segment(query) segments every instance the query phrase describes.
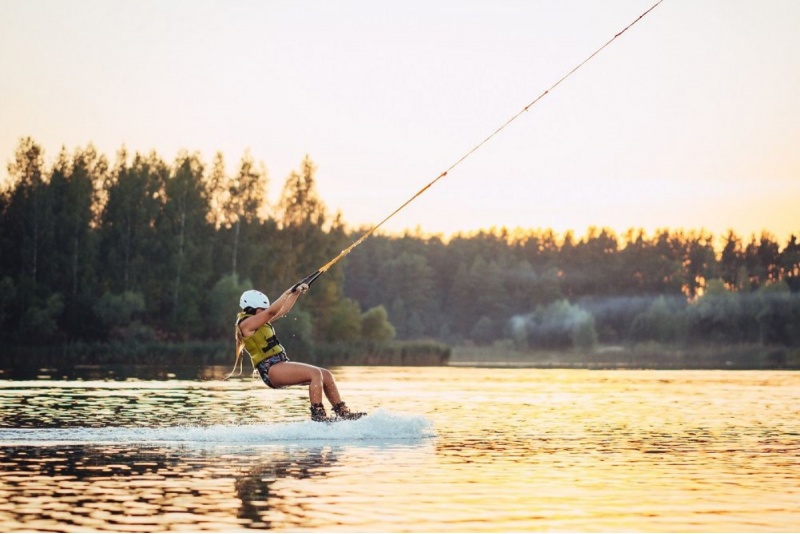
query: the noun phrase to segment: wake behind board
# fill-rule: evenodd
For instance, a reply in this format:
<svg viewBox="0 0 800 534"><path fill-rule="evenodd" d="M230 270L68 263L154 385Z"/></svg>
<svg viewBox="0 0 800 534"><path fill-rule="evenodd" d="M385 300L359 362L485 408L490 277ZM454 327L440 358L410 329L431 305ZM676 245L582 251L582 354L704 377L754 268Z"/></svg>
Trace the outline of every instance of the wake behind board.
<svg viewBox="0 0 800 534"><path fill-rule="evenodd" d="M133 427L77 427L55 428L0 428L0 445L46 445L75 443L82 444L125 443L130 444L170 444L203 446L214 445L253 444L257 445L314 441L345 443L383 442L396 440L411 441L435 437L436 433L430 420L420 415L398 414L379 409L357 420L340 420L333 424L320 424L310 420L278 422L269 424L219 424L203 426Z"/></svg>

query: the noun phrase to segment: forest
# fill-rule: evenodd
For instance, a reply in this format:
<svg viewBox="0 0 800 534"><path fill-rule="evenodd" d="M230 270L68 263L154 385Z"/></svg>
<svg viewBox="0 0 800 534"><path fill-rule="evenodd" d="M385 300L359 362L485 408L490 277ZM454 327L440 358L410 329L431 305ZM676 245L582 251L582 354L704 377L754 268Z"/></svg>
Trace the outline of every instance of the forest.
<svg viewBox="0 0 800 534"><path fill-rule="evenodd" d="M91 146L61 151L47 167L42 147L30 138L22 138L8 165L8 178L0 195L0 341L3 354L30 347L106 346L127 347L149 344L229 343L240 292L255 286L273 298L338 254L369 228L348 228L342 213L330 214L316 187L316 165L308 156L285 179L277 203L269 203L270 180L265 167L246 152L230 176L221 152L207 166L198 153L182 152L170 163L155 152L129 154L123 147L111 160ZM492 228L475 233L440 236L376 233L317 280L279 330L297 349L310 353L344 347L374 348L395 340L422 340L456 346L511 346L519 350L597 350L601 347L654 343L669 347L739 345L780 348L791 360L800 348L800 245L794 235L784 244L766 232L745 238L730 231L719 239L705 230L663 229L651 234L632 228L620 236L606 228L589 228L580 238L572 231L559 236L553 230Z"/></svg>

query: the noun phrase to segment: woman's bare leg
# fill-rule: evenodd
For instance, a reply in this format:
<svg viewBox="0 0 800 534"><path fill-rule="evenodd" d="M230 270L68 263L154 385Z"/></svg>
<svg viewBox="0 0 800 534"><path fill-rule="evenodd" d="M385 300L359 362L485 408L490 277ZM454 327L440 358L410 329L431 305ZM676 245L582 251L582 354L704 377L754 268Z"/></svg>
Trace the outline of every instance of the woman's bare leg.
<svg viewBox="0 0 800 534"><path fill-rule="evenodd" d="M331 372L326 369L320 369L323 377L323 386L324 392L330 403L334 406L341 402L341 398L334 378Z"/></svg>
<svg viewBox="0 0 800 534"><path fill-rule="evenodd" d="M312 365L296 362L282 362L269 368L269 379L277 387L309 384L309 398L312 405L321 403L323 391L330 402L334 405L338 404L341 400L333 375L327 370Z"/></svg>

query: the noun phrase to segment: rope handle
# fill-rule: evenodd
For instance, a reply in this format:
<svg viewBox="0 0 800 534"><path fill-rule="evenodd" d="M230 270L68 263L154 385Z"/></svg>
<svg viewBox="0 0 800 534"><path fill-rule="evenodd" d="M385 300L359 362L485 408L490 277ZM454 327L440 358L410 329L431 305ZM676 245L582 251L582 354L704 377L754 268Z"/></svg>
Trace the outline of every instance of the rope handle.
<svg viewBox="0 0 800 534"><path fill-rule="evenodd" d="M296 292L300 285L305 284L311 285L324 271L318 270L313 273L309 275L294 285L291 289L292 293Z"/></svg>

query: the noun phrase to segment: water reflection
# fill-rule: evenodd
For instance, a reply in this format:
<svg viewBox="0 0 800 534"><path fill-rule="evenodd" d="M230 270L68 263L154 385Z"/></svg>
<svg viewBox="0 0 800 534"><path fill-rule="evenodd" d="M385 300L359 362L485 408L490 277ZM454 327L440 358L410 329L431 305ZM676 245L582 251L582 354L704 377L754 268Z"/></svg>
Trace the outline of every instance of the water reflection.
<svg viewBox="0 0 800 534"><path fill-rule="evenodd" d="M284 479L291 478L299 480L307 480L328 475L329 469L336 461L336 454L330 449L308 449L304 450L284 450L270 454L268 458L260 461L236 478L235 489L241 504L238 515L242 522L254 528L272 528L272 517L283 517L285 522L297 524L301 518L295 517L303 507L301 503L292 502L290 498L282 493L280 482ZM312 499L312 495L306 495L304 499Z"/></svg>
<svg viewBox="0 0 800 534"><path fill-rule="evenodd" d="M174 514L191 514L188 524L193 524L198 519L196 508L191 502L195 490L184 484L169 484L179 473L166 452L155 450L133 450L119 446L98 447L60 446L56 447L21 447L5 448L2 453L3 464L16 466L19 472L16 476L3 476L3 489L8 492L7 504L0 506L4 524L12 529L52 529L54 525L65 525L88 529L111 530L139 530L143 527L154 527L162 521L156 514L169 516L175 521ZM205 497L213 497L213 492Z"/></svg>
<svg viewBox="0 0 800 534"><path fill-rule="evenodd" d="M221 379L230 369L224 366L180 365L161 366L153 365L124 365L116 364L108 365L80 364L79 365L58 367L22 366L18 365L6 367L0 370L0 379L6 380L45 381L49 380L92 381L104 380L109 381L140 380L198 380L203 381Z"/></svg>
<svg viewBox="0 0 800 534"><path fill-rule="evenodd" d="M15 474L3 473L0 489L0 521L6 530L51 530L57 525L100 530L151 531L182 528L192 530L251 527L261 529L270 528L275 517L284 523L302 515L296 494L285 493L284 479L303 480L326 476L328 468L337 461L333 449L317 448L258 451L234 451L186 456L185 451L153 448L133 449L122 446L92 447L73 446L39 447L3 447L0 453L0 465L15 467Z"/></svg>
<svg viewBox="0 0 800 534"><path fill-rule="evenodd" d="M351 490L354 477L347 477L337 491L324 482L336 468L340 454L348 449L336 447L213 448L208 450L145 447L60 445L50 447L12 446L0 450L0 465L14 467L14 472L3 472L0 478L0 522L5 530L67 530L143 531L152 532L169 530L218 531L246 528L264 529L309 528L358 522L361 517L376 520L371 511L355 511L352 501L331 502ZM378 459L387 450L380 446L361 450L369 457ZM400 457L411 449L404 447Z"/></svg>
<svg viewBox="0 0 800 534"><path fill-rule="evenodd" d="M295 394L271 404L265 402L258 385L241 381L226 383L219 382L173 381L154 382L148 381L109 382L103 381L37 381L4 382L5 387L0 387L0 407L8 408L2 411L2 427L26 428L134 426L165 426L186 425L199 426L223 422L238 423L274 420L276 414L282 418L296 416L307 411Z"/></svg>

